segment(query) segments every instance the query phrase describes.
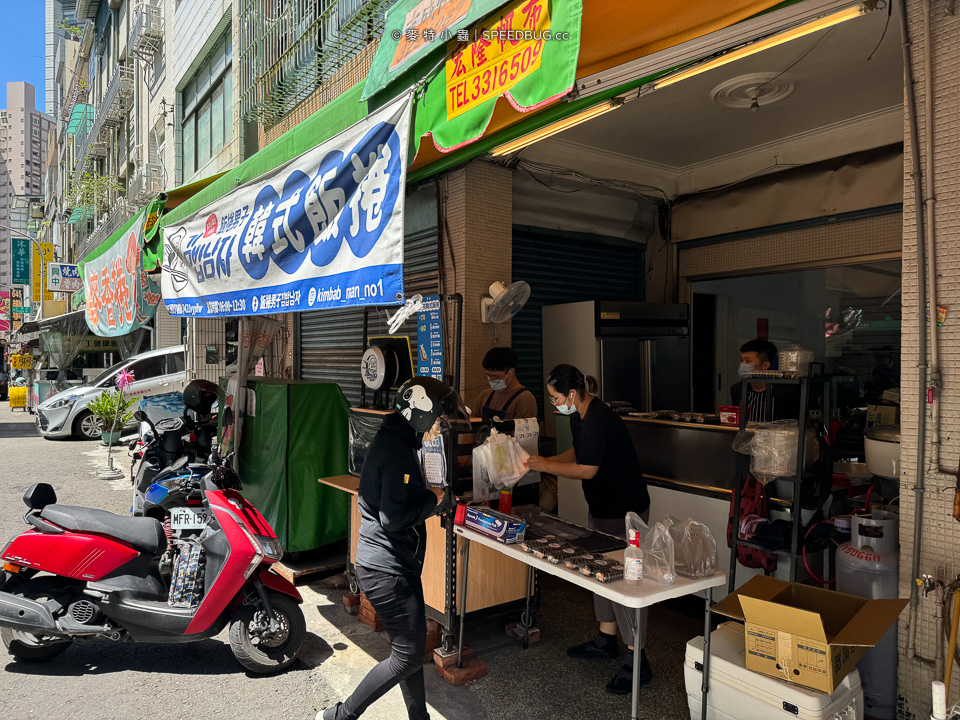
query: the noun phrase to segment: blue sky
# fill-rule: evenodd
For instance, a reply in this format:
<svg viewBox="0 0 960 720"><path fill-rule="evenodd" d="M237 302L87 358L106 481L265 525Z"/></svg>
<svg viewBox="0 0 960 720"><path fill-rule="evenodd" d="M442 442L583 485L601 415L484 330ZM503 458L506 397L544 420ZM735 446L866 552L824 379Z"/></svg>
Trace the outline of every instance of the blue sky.
<svg viewBox="0 0 960 720"><path fill-rule="evenodd" d="M45 78L44 57L45 51L44 0L4 0L2 22L0 22L0 107L6 107L6 82L26 81L36 87L36 99L37 109L45 111Z"/></svg>

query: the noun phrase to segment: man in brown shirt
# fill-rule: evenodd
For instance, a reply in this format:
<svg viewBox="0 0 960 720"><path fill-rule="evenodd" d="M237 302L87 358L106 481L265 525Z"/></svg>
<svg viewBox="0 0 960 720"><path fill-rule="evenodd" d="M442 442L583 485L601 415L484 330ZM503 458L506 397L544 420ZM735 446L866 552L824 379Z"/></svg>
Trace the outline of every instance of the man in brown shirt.
<svg viewBox="0 0 960 720"><path fill-rule="evenodd" d="M511 420L538 417L538 410L536 400L533 394L520 383L516 376L517 355L513 349L508 347L499 347L489 350L481 362L491 389L481 391L473 412L489 423L496 417L502 420Z"/></svg>

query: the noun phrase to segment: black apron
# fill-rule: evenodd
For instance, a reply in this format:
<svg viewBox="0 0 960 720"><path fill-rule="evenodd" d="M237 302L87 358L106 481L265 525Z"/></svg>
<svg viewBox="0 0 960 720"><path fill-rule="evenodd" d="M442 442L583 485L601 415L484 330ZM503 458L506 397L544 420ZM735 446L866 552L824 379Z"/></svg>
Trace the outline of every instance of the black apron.
<svg viewBox="0 0 960 720"><path fill-rule="evenodd" d="M508 400L502 409L496 411L490 408L495 391L490 394L484 406L481 411L481 418L486 422L490 423L494 422L495 417L500 417L504 420L508 419L505 415L513 402L523 393L528 391L525 387L520 387Z"/></svg>

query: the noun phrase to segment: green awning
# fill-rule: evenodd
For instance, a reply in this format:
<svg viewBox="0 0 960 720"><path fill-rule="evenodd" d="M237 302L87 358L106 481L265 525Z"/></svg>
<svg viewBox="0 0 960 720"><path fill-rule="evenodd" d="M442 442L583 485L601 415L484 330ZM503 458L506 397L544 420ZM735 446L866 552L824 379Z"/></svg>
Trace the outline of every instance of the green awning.
<svg viewBox="0 0 960 720"><path fill-rule="evenodd" d="M367 103L361 103L362 82L353 87L237 166L160 218L161 229L180 221L213 202L225 196L235 189L283 165L312 148L340 133L368 115Z"/></svg>
<svg viewBox="0 0 960 720"><path fill-rule="evenodd" d="M85 206L79 206L74 208L67 222L69 224L75 224L84 222L93 216L93 209Z"/></svg>
<svg viewBox="0 0 960 720"><path fill-rule="evenodd" d="M74 310L78 309L80 305L84 303L85 299L85 291L83 287L81 289L73 293L71 297L71 309Z"/></svg>
<svg viewBox="0 0 960 720"><path fill-rule="evenodd" d="M79 132L88 132L94 120L95 112L95 107L92 105L78 103L74 107L71 113L66 132L68 134L75 134Z"/></svg>
<svg viewBox="0 0 960 720"><path fill-rule="evenodd" d="M397 88L405 89L413 86L429 73L446 52L448 42L458 40L457 32L471 26L484 17L506 4L506 0L445 0L427 3L422 0L400 0L388 10L383 34L369 73L366 79L361 100L366 100L398 81ZM391 97L400 93L398 89Z"/></svg>

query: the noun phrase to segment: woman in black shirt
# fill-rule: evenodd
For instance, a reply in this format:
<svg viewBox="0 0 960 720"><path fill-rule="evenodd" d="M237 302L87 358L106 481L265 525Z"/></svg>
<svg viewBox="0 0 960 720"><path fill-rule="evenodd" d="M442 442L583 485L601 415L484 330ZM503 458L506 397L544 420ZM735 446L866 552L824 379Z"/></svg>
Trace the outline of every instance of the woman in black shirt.
<svg viewBox="0 0 960 720"><path fill-rule="evenodd" d="M532 469L581 480L589 511L589 524L592 529L625 538L625 515L632 510L646 521L649 516L649 494L641 472L634 445L624 421L596 396L598 385L595 378L586 376L573 366L562 363L552 370L547 379L548 397L557 411L570 417L574 446L560 455L548 458L531 457L527 465ZM628 649L627 661L607 686L607 691L614 694L629 694L632 688L634 613L604 598L594 595L595 612L601 628L596 639L568 649L568 655L575 658L615 658L620 655L616 635L618 627ZM652 673L641 646L640 683L652 680ZM641 612L641 644L645 641L646 611Z"/></svg>

